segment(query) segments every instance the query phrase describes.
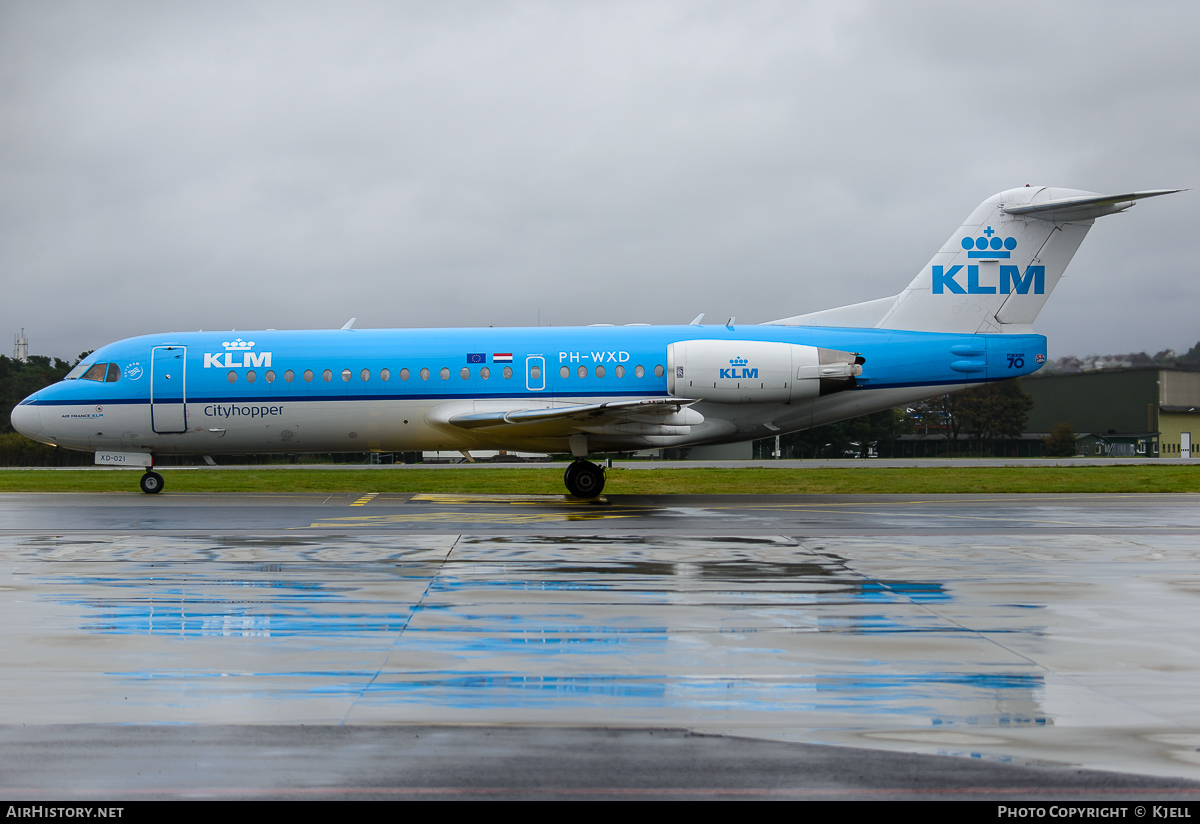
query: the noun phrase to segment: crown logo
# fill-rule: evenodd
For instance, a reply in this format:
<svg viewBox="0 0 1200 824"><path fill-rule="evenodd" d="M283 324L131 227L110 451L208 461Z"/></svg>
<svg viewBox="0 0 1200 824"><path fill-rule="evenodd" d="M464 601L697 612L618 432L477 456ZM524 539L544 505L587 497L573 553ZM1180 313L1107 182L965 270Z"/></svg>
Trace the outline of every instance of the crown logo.
<svg viewBox="0 0 1200 824"><path fill-rule="evenodd" d="M253 348L256 343L253 341L245 342L240 337L231 342L224 342L222 344L227 351L247 351Z"/></svg>
<svg viewBox="0 0 1200 824"><path fill-rule="evenodd" d="M736 357L728 362L733 366L744 366L748 364L748 359L740 357Z"/></svg>
<svg viewBox="0 0 1200 824"><path fill-rule="evenodd" d="M964 237L961 241L962 248L968 251L968 258L1001 259L1008 259L1017 245L1017 240L1012 237L1002 238L996 235L992 227L988 226L984 231L983 236L976 238Z"/></svg>

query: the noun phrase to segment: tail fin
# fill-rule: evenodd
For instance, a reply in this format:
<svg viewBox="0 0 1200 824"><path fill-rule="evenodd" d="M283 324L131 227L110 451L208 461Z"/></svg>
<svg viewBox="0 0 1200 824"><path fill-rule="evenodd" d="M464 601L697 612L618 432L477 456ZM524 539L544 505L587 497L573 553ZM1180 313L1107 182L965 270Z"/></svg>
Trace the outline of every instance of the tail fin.
<svg viewBox="0 0 1200 824"><path fill-rule="evenodd" d="M1155 190L1108 196L1075 190L1025 186L1000 193L981 203L905 290L896 296L780 320L774 324L887 328L940 332L977 333L1027 332L1097 217L1122 212L1140 199L1173 193L1182 190Z"/></svg>

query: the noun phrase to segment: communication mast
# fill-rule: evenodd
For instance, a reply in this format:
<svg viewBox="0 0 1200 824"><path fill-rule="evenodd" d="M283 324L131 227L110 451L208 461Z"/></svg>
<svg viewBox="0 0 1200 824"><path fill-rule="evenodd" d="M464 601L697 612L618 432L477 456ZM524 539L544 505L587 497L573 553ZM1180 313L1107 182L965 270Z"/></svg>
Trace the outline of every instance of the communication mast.
<svg viewBox="0 0 1200 824"><path fill-rule="evenodd" d="M19 335L14 336L14 359L24 363L28 361L28 340L25 335L24 329L22 328Z"/></svg>

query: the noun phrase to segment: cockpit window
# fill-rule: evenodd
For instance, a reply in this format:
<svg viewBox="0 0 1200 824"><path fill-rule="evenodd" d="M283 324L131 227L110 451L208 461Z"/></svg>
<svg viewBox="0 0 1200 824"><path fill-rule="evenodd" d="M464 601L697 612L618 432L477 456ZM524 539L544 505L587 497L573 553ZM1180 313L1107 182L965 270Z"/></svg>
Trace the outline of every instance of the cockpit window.
<svg viewBox="0 0 1200 824"><path fill-rule="evenodd" d="M98 363L91 366L81 377L80 379L101 382L105 381L108 364L102 363Z"/></svg>
<svg viewBox="0 0 1200 824"><path fill-rule="evenodd" d="M108 366L106 378L106 382L118 382L121 376L121 371L117 363L110 363Z"/></svg>
<svg viewBox="0 0 1200 824"><path fill-rule="evenodd" d="M83 372L90 367L90 364L81 363L74 366L64 378L64 380L72 380L79 379Z"/></svg>

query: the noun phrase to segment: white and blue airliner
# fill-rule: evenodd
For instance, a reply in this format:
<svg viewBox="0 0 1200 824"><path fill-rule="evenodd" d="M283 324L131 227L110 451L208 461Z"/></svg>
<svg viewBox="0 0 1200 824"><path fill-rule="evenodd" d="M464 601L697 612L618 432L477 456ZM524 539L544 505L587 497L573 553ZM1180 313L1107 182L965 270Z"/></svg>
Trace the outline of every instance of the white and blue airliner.
<svg viewBox="0 0 1200 824"><path fill-rule="evenodd" d="M1106 196L1075 190L1028 186L999 193L980 204L904 290L891 297L754 325L722 324L595 326L568 328L358 329L150 334L105 345L84 360L62 381L32 394L12 410L13 428L40 442L96 453L96 463L145 468L140 487L149 494L163 489L163 477L152 470L157 456L175 455L500 449L573 454L565 476L567 491L583 499L601 494L604 470L587 459L590 453L745 441L792 432L1035 371L1046 359L1046 341L1031 326L1096 218L1123 211L1139 200L1180 190L1153 190Z"/></svg>

